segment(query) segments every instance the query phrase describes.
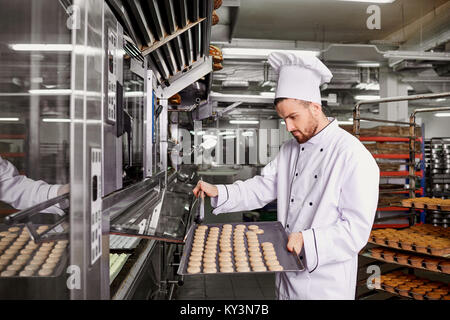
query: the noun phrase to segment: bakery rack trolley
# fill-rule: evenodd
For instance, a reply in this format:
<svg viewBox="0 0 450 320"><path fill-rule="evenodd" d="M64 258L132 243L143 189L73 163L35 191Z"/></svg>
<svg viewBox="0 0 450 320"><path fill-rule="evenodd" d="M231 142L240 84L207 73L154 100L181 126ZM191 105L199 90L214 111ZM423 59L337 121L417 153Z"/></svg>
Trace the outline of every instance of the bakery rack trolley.
<svg viewBox="0 0 450 320"><path fill-rule="evenodd" d="M417 137L415 117L417 113L426 112L434 112L438 111L449 110L450 108L439 108L417 109L411 114L409 122L403 122L361 117L360 108L362 104L376 104L388 102L392 102L416 100L445 97L450 96L450 92L435 94L427 94L386 98L368 101L362 101L357 103L353 111L353 131L355 136L362 141L376 141L409 142L409 155L378 155L373 157L401 159L409 160L409 168L407 174L403 173L403 176L409 177L409 188L406 190L394 190L403 193L408 193L410 198L414 198L417 192L423 195L424 190L422 181L422 186L421 190L416 190L416 176L418 173L423 181L424 178L423 137ZM409 125L409 137L361 137L360 124L361 120L370 121L393 124ZM405 217L408 216L413 224L416 213L414 212L407 215L392 216L387 218L375 219L375 222L395 218ZM418 157L421 161L421 171L416 173L415 160ZM422 154L416 154L416 142L421 141ZM363 298L370 297L373 293L369 291L368 293L364 293L358 297ZM371 255L363 250L360 255L372 258ZM409 225L389 225L389 227L406 227ZM358 282L359 285L366 285L366 279ZM388 176L388 173L380 172L381 176ZM401 207L395 208L393 207L385 209L392 209L401 210ZM387 262L383 259L378 259L377 264L380 264L380 261ZM394 269L400 267L399 265L394 265ZM365 267L373 262L370 263L359 267ZM383 227L381 224L377 227ZM396 264L393 260L391 263Z"/></svg>
<svg viewBox="0 0 450 320"><path fill-rule="evenodd" d="M423 138L416 136L415 128L416 128L415 122L407 122L386 120L373 118L361 117L360 107L363 105L390 102L408 101L426 99L445 97L450 96L450 92L435 94L426 94L385 98L374 100L357 102L353 111L353 132L356 137L362 141L393 142L409 142L409 154L380 154L374 155L375 158L386 159L403 159L408 160L409 172L402 171L394 172L380 172L381 177L404 177L410 179L409 187L407 190L390 190L388 191L403 193L407 191L411 198L415 196L416 192L423 192L423 190L416 190L415 181L418 174L423 180L424 176L423 170L416 172L415 167L415 159L418 158L423 162L423 154L416 154L415 149L415 145L416 141L423 143ZM410 127L409 137L391 137L375 136L369 137L361 136L360 124L361 120L391 124L406 125ZM380 208L380 211L404 211L404 207L396 206L394 207L386 207ZM410 217L413 218L416 213L409 213L411 214L388 217L388 219ZM391 227L404 227L407 225L391 225ZM375 221L380 222L387 219L387 218L380 218ZM382 227L385 225L377 225L377 227Z"/></svg>

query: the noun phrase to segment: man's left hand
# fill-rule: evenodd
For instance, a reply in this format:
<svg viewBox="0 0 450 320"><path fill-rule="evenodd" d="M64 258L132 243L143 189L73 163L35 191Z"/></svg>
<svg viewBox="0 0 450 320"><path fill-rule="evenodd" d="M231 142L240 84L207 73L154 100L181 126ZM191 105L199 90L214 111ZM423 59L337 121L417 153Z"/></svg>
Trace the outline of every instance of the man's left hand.
<svg viewBox="0 0 450 320"><path fill-rule="evenodd" d="M302 233L298 232L293 232L295 233L291 233L288 238L287 249L290 252L294 252L298 255L300 252L303 246L303 238Z"/></svg>

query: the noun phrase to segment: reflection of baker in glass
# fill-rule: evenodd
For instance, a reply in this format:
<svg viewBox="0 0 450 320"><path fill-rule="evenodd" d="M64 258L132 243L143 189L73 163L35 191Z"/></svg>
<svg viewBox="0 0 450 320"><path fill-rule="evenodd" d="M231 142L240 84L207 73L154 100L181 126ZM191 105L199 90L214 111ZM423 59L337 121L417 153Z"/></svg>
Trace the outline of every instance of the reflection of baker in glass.
<svg viewBox="0 0 450 320"><path fill-rule="evenodd" d="M0 157L0 200L7 203L16 209L21 210L26 209L47 200L66 193L69 192L69 185L51 185L41 180L37 181L30 179L25 176L19 174L17 169L8 161ZM56 206L52 206L52 207L45 209L44 212L52 213L63 214L62 210Z"/></svg>
<svg viewBox="0 0 450 320"><path fill-rule="evenodd" d="M277 199L277 218L289 235L287 250L297 253L307 269L301 272L281 272L276 277L278 299L355 299L358 253L367 242L376 211L378 199L379 169L373 157L356 138L339 127L336 119L325 117L321 104L320 85L331 80L332 74L324 64L314 56L272 53L269 58L269 63L279 75L275 103L277 113L285 121L287 129L295 138L283 144L276 158L263 169L261 174L245 181L238 181L230 185L213 185L200 181L194 190L196 197L202 189L211 199L214 214L257 209Z"/></svg>

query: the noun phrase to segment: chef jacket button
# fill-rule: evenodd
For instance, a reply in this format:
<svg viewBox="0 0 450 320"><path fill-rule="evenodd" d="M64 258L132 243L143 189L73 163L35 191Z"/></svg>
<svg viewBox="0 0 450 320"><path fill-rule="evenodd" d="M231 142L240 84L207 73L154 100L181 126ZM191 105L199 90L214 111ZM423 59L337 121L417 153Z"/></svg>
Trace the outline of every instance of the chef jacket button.
<svg viewBox="0 0 450 320"><path fill-rule="evenodd" d="M303 256L300 256L300 259L303 260Z"/></svg>
<svg viewBox="0 0 450 320"><path fill-rule="evenodd" d="M322 149L321 147L320 152L323 152L323 148Z"/></svg>
<svg viewBox="0 0 450 320"><path fill-rule="evenodd" d="M287 224L286 227L289 228L289 224Z"/></svg>
<svg viewBox="0 0 450 320"><path fill-rule="evenodd" d="M291 202L294 202L294 200L295 199L291 198Z"/></svg>
<svg viewBox="0 0 450 320"><path fill-rule="evenodd" d="M295 173L295 176L298 176L298 173Z"/></svg>
<svg viewBox="0 0 450 320"><path fill-rule="evenodd" d="M318 176L317 175L313 176L317 179Z"/></svg>
<svg viewBox="0 0 450 320"><path fill-rule="evenodd" d="M303 146L301 150L304 151L304 147Z"/></svg>
<svg viewBox="0 0 450 320"><path fill-rule="evenodd" d="M308 204L311 206L314 204L311 202Z"/></svg>

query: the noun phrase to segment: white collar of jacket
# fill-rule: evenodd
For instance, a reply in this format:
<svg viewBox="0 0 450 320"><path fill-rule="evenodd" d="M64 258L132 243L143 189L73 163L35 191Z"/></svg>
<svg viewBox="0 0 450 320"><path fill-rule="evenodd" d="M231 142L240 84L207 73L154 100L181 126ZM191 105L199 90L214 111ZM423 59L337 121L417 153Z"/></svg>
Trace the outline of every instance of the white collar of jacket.
<svg viewBox="0 0 450 320"><path fill-rule="evenodd" d="M336 119L331 117L327 117L330 122L329 124L311 138L306 142L302 144L300 144L300 146L307 145L314 145L319 144L324 141L325 141L325 137L329 136L331 133L331 135L336 131L338 127L338 123Z"/></svg>

